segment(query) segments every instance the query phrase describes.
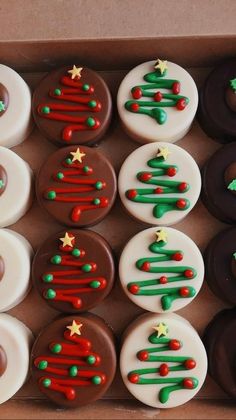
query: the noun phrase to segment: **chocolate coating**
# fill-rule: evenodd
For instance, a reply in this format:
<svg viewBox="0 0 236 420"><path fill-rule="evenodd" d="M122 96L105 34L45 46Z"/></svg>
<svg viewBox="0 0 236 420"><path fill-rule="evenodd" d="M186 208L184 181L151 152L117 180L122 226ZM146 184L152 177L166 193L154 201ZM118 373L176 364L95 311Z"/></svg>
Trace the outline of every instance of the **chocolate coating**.
<svg viewBox="0 0 236 420"><path fill-rule="evenodd" d="M234 111L226 98L227 93L230 80L235 78L236 74L236 59L234 58L226 61L213 70L209 75L204 84L200 92L199 101L199 111L198 115L200 124L209 137L211 137L220 142L223 143L231 142L236 140L236 115Z"/></svg>
<svg viewBox="0 0 236 420"><path fill-rule="evenodd" d="M235 399L236 397L236 386L235 363L236 344L234 339L236 326L236 311L234 307L233 309L224 310L217 314L210 323L205 330L203 341L205 345L208 357L209 369L209 373L218 384L227 394Z"/></svg>
<svg viewBox="0 0 236 420"><path fill-rule="evenodd" d="M7 173L3 166L1 164L0 167L0 197L3 194L7 186Z"/></svg>
<svg viewBox="0 0 236 420"><path fill-rule="evenodd" d="M0 347L0 378L3 375L7 367L7 356L5 352L3 347L1 345Z"/></svg>
<svg viewBox="0 0 236 420"><path fill-rule="evenodd" d="M236 280L233 259L234 259L233 255L236 251L236 226L221 232L212 239L207 248L205 253L205 257L206 279L211 289L219 298L224 300L231 304L236 305Z"/></svg>
<svg viewBox="0 0 236 420"><path fill-rule="evenodd" d="M66 231L64 230L47 239L38 250L33 261L32 274L34 285L40 295L50 306L59 311L63 312L72 313L86 311L100 303L108 294L111 290L114 280L114 265L111 248L104 238L96 233L86 230L69 230L70 237L74 237L73 246L64 246L60 238L65 237ZM59 264L52 263L51 259L56 256L64 258L70 258L71 265L64 265L63 261ZM78 257L73 257L72 253L74 249L79 249L82 254ZM57 293L55 298L47 298L51 290ZM91 271L82 271L88 267L88 264L93 267ZM70 275L66 274L67 270L75 272ZM53 279L45 275L53 273ZM76 278L76 283L72 283ZM82 264L76 266L76 263ZM99 282L99 285L93 282ZM60 283L64 280L64 284ZM56 281L59 280L59 285Z"/></svg>
<svg viewBox="0 0 236 420"><path fill-rule="evenodd" d="M90 145L100 140L104 135L109 125L111 119L112 105L111 96L108 87L102 78L94 71L84 67L81 72L81 78L72 80L71 75L67 72L74 66L65 66L49 73L41 80L34 93L32 102L33 114L36 124L43 135L58 146L65 146L71 144L86 144ZM94 92L85 91L80 89L79 93L67 93L67 89L76 89L72 86L64 86L60 79L65 76L69 77L72 82L78 82L84 85L94 88ZM81 117L84 119L83 128L78 130L73 130L71 137L67 140L63 139L63 131L67 126L71 127L80 123L73 121L75 117ZM50 110L50 114L55 113L66 116L67 121L48 119L49 115L46 115L41 112L41 106L47 106ZM52 104L59 106L73 107L82 105L86 110L78 110L74 111L57 109L52 109ZM89 117L96 118L99 122L99 127L89 127L86 121ZM98 112L93 111L97 108L87 106L87 101L95 101L100 104ZM53 94L54 90L65 92L58 96ZM62 99L63 95L70 95L68 100ZM75 101L78 96L83 99L81 102ZM69 120L72 116L72 121Z"/></svg>
<svg viewBox="0 0 236 420"><path fill-rule="evenodd" d="M202 173L202 199L205 205L212 215L224 222L231 224L236 222L236 203L235 194L232 194L231 190L227 188L226 179L224 178L232 175L231 169L235 167L230 166L236 162L236 143L231 143L218 150L208 161L203 168Z"/></svg>
<svg viewBox="0 0 236 420"><path fill-rule="evenodd" d="M7 89L1 82L0 85L0 103L1 101L4 105L4 109L1 109L0 112L0 117L6 112L9 104L9 94Z"/></svg>
<svg viewBox="0 0 236 420"><path fill-rule="evenodd" d="M116 195L116 176L113 168L107 158L94 148L93 149L83 146L78 148L86 155L82 159L82 163L75 160L76 168L81 170L81 174L68 175L70 179L65 180L69 171L75 169L72 164L65 166L65 162L68 157L72 159L71 153L75 153L77 146L68 146L70 147L60 149L50 156L40 169L36 182L36 193L40 205L58 221L64 225L75 227L84 227L93 225L101 221L107 214L110 210L114 202ZM57 191L57 198L55 199L46 199L47 190L53 191ZM83 188L86 187L87 191L71 192L73 188ZM102 183L102 188L96 188L95 185L98 182ZM56 177L57 173L62 174L63 180ZM91 168L92 172L86 172L83 168ZM90 185L83 185L87 181L91 181ZM63 188L63 195L57 190ZM86 210L85 206L93 207ZM82 183L77 183L79 179ZM72 215L76 213L75 218Z"/></svg>
<svg viewBox="0 0 236 420"><path fill-rule="evenodd" d="M43 393L56 404L64 407L73 408L88 404L102 397L112 383L116 369L116 357L114 337L112 331L100 317L90 314L78 316L70 316L57 319L41 331L34 344L31 355L32 375L34 379L38 384L41 391ZM53 384L56 380L63 380L63 386L67 385L65 390L69 393L68 397L62 392L43 386L42 382L43 378L50 379ZM63 335L65 331L70 332L66 327L72 325L73 321L83 326L80 329L81 335L74 334L71 341ZM65 374L49 372L45 369L38 369L38 357L40 357L48 362L48 367L63 369ZM90 349L86 351L87 346L82 343L77 345L77 355L75 355L76 348L74 339L90 340ZM52 344L62 344L62 351L53 352L49 346ZM88 363L87 357L91 355L97 355L96 360L100 359L100 363ZM103 381L99 384L92 383L92 377L99 375L103 377ZM69 369L73 366L78 367L78 374L73 376L69 374ZM72 352L70 350L63 354L63 346L66 344L72 345ZM77 380L86 381L86 384L77 385L73 382ZM66 357L66 363L56 363ZM49 361L51 357L56 358L55 363ZM83 377L83 371L89 372L89 374L85 373ZM69 379L73 383L68 384ZM64 380L67 380L66 385Z"/></svg>

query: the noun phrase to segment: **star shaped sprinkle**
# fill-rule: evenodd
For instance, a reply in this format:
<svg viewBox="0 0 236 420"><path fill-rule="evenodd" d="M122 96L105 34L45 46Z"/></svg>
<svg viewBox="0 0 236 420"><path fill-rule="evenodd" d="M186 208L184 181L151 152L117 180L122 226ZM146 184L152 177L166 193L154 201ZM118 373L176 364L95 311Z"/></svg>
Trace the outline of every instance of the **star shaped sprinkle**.
<svg viewBox="0 0 236 420"><path fill-rule="evenodd" d="M74 334L81 335L81 331L80 330L83 325L84 324L76 324L78 323L74 320L73 319L72 325L67 326L66 328L70 330L70 336L73 336Z"/></svg>
<svg viewBox="0 0 236 420"><path fill-rule="evenodd" d="M156 62L154 67L155 69L160 71L161 75L168 69L167 62L168 61L164 60L157 59L157 62Z"/></svg>
<svg viewBox="0 0 236 420"><path fill-rule="evenodd" d="M236 261L236 252L232 254L234 255L233 256Z"/></svg>
<svg viewBox="0 0 236 420"><path fill-rule="evenodd" d="M70 153L73 157L72 162L76 161L77 159L81 164L82 162L83 157L87 156L86 155L85 153L81 152L79 146L75 152L70 152Z"/></svg>
<svg viewBox="0 0 236 420"><path fill-rule="evenodd" d="M232 191L236 191L236 179L233 179L227 187L228 189Z"/></svg>
<svg viewBox="0 0 236 420"><path fill-rule="evenodd" d="M5 185L4 181L1 179L0 180L0 189L2 189Z"/></svg>
<svg viewBox="0 0 236 420"><path fill-rule="evenodd" d="M3 101L0 101L0 112L6 111L5 110L5 105Z"/></svg>
<svg viewBox="0 0 236 420"><path fill-rule="evenodd" d="M236 90L236 78L232 79L231 79L229 83L230 84L230 88L235 92Z"/></svg>
<svg viewBox="0 0 236 420"><path fill-rule="evenodd" d="M158 338L162 336L167 336L168 331L168 327L164 323L160 323L155 327L152 328L157 332L157 336Z"/></svg>
<svg viewBox="0 0 236 420"><path fill-rule="evenodd" d="M156 232L156 242L158 242L162 241L167 242L167 233L162 229Z"/></svg>
<svg viewBox="0 0 236 420"><path fill-rule="evenodd" d="M64 236L64 237L59 238L62 243L63 243L63 247L68 246L73 247L72 241L76 238L73 236L69 236L68 232L66 232Z"/></svg>
<svg viewBox="0 0 236 420"><path fill-rule="evenodd" d="M169 151L168 147L160 147L158 150L157 157L163 157L164 160L168 160L167 159L171 152Z"/></svg>
<svg viewBox="0 0 236 420"><path fill-rule="evenodd" d="M68 73L72 74L71 75L71 79L75 79L76 78L80 79L81 77L81 73L83 69L82 67L77 68L74 64L73 67L73 68L69 70L68 69Z"/></svg>

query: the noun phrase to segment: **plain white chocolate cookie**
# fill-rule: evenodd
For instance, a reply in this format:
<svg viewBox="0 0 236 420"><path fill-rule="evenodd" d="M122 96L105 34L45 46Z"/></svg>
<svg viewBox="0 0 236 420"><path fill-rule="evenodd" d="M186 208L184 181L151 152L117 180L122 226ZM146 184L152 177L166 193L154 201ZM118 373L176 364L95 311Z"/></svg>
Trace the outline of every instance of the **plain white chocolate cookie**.
<svg viewBox="0 0 236 420"><path fill-rule="evenodd" d="M0 215L0 227L5 227L14 223L22 217L28 210L32 202L32 182L33 174L28 164L14 152L4 147L0 147L0 206L1 210Z"/></svg>
<svg viewBox="0 0 236 420"><path fill-rule="evenodd" d="M31 267L31 261L33 253L32 247L26 239L21 235L8 229L0 229L0 312L3 312L7 311L21 302L25 298L31 287L30 279Z"/></svg>
<svg viewBox="0 0 236 420"><path fill-rule="evenodd" d="M33 343L33 336L31 331L19 320L7 314L0 314L0 392L0 404L2 404L13 396L23 385L28 378L29 368L29 360L31 347Z"/></svg>
<svg viewBox="0 0 236 420"><path fill-rule="evenodd" d="M160 142L148 144L140 147L130 154L122 165L119 176L118 183L119 192L121 200L128 213L136 219L151 225L171 225L176 223L183 219L192 209L198 200L201 188L201 178L199 169L196 163L189 153L183 149L173 144Z"/></svg>
<svg viewBox="0 0 236 420"><path fill-rule="evenodd" d="M123 380L130 393L137 399L147 405L158 408L169 408L181 405L192 399L203 385L207 371L207 358L205 349L201 340L196 331L187 320L175 314L164 314L160 315L150 314L144 314L133 322L124 333L123 341L120 358L120 369Z"/></svg>
<svg viewBox="0 0 236 420"><path fill-rule="evenodd" d="M171 312L179 310L190 303L197 295L202 285L204 276L204 265L202 256L197 246L187 235L173 228L158 228L154 227L145 230L135 235L127 244L124 249L120 258L119 267L119 274L122 287L127 296L137 305L148 311L160 313L165 312Z"/></svg>
<svg viewBox="0 0 236 420"><path fill-rule="evenodd" d="M0 139L0 145L10 148L19 144L28 137L33 127L33 124L31 116L31 93L27 84L17 72L7 66L0 64L0 130L1 134Z"/></svg>
<svg viewBox="0 0 236 420"><path fill-rule="evenodd" d="M144 143L163 141L172 143L184 137L189 130L197 110L198 102L198 91L193 79L187 71L175 63L157 60L157 62L153 61L146 62L137 66L128 73L122 81L118 91L117 100L118 111L123 126L128 135L139 142Z"/></svg>

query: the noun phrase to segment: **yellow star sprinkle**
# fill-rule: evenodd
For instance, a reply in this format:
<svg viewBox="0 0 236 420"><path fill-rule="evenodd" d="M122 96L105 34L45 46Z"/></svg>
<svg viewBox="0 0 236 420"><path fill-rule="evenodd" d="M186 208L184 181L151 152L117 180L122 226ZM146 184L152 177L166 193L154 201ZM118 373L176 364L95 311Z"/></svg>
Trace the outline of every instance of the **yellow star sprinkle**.
<svg viewBox="0 0 236 420"><path fill-rule="evenodd" d="M84 156L85 158L86 154L82 152L80 152L80 148L78 147L75 152L70 152L70 153L73 157L72 162L73 162L77 160L81 163L82 163L82 160Z"/></svg>
<svg viewBox="0 0 236 420"><path fill-rule="evenodd" d="M162 241L167 242L167 233L162 229L156 232L156 242L158 242Z"/></svg>
<svg viewBox="0 0 236 420"><path fill-rule="evenodd" d="M80 330L83 325L84 324L76 324L78 323L74 320L73 319L72 325L67 326L66 328L70 330L70 336L73 336L74 334L81 335L81 331Z"/></svg>
<svg viewBox="0 0 236 420"><path fill-rule="evenodd" d="M155 327L152 328L157 332L157 337L166 336L168 332L168 328L167 325L163 324L164 323L160 323Z"/></svg>
<svg viewBox="0 0 236 420"><path fill-rule="evenodd" d="M71 79L75 79L76 78L80 79L81 77L81 72L83 69L82 67L78 68L74 65L73 64L73 68L71 70L67 70L69 71L67 72L71 74Z"/></svg>
<svg viewBox="0 0 236 420"><path fill-rule="evenodd" d="M159 70L161 74L161 75L168 69L167 62L168 61L164 60L157 59L157 63L156 61L154 68L156 69L160 69Z"/></svg>
<svg viewBox="0 0 236 420"><path fill-rule="evenodd" d="M73 246L72 241L76 238L73 236L70 237L68 233L69 232L66 232L64 237L59 238L60 240L61 242L62 240L63 246L63 247L68 246L72 247Z"/></svg>
<svg viewBox="0 0 236 420"><path fill-rule="evenodd" d="M169 151L168 147L160 147L158 150L157 157L163 157L165 161L166 160L167 160L168 157L171 152Z"/></svg>

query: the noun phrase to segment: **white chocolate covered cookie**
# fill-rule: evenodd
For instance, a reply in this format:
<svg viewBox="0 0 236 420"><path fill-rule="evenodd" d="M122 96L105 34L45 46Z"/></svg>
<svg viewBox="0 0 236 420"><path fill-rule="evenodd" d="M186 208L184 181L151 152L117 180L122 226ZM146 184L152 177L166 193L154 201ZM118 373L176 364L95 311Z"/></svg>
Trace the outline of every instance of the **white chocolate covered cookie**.
<svg viewBox="0 0 236 420"><path fill-rule="evenodd" d="M119 268L119 274L122 287L127 296L137 305L148 311L161 313L177 311L191 302L199 292L202 285L204 274L204 266L203 259L199 250L195 243L187 236L183 233L173 228L149 228L137 234L128 242L123 251L120 259Z"/></svg>
<svg viewBox="0 0 236 420"><path fill-rule="evenodd" d="M194 81L188 72L180 66L174 63L159 60L155 61L150 61L139 65L130 71L122 81L118 91L117 100L118 111L125 130L130 137L142 143L164 141L172 143L182 138L189 130L197 110L198 102L198 91Z"/></svg>
<svg viewBox="0 0 236 420"><path fill-rule="evenodd" d="M201 178L199 169L196 163L189 153L176 145L160 142L145 145L137 149L128 156L121 168L118 181L119 194L122 202L128 213L136 219L151 225L171 225L177 223L187 215L195 205L198 199L201 188Z"/></svg>
<svg viewBox="0 0 236 420"><path fill-rule="evenodd" d="M0 206L1 210L0 215L0 227L8 226L14 223L24 215L29 208L32 202L32 172L28 164L14 152L4 147L0 147Z"/></svg>
<svg viewBox="0 0 236 420"><path fill-rule="evenodd" d="M0 130L1 134L0 139L0 145L10 148L22 142L26 139L32 129L33 125L31 115L31 93L27 84L17 72L5 65L0 64Z"/></svg>
<svg viewBox="0 0 236 420"><path fill-rule="evenodd" d="M193 398L203 385L207 371L207 361L206 352L202 342L195 330L187 320L175 314L165 314L160 315L150 314L145 314L136 319L128 328L125 332L123 342L120 358L120 365L121 373L124 383L130 392L137 399L150 406L158 408L169 408L178 406L185 403Z"/></svg>

